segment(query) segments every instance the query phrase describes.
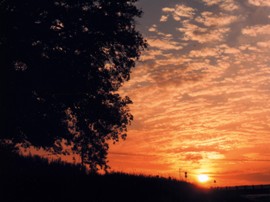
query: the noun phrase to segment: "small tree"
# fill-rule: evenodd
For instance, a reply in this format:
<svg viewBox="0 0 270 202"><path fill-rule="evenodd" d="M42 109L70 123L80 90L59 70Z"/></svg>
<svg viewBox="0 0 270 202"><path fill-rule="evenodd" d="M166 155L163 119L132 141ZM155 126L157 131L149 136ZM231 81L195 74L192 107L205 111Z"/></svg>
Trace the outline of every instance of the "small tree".
<svg viewBox="0 0 270 202"><path fill-rule="evenodd" d="M2 141L11 140L14 144L22 142L30 143L35 146L47 148L53 147L55 151L61 152L58 142L65 138L67 143L71 144L75 152L80 154L82 158L82 164L87 163L94 172L99 168L103 169L107 168L106 160L108 148L108 139L117 142L120 138L125 139L127 128L133 118L127 106L132 103L128 97L122 98L117 92L121 85L130 78L130 73L146 44L145 40L135 28L135 18L140 17L142 13L134 4L137 0L95 0L91 1L83 0L53 0L49 1L39 0L10 0L0 2L1 15L0 50L4 55L0 62L1 67L0 80L1 84L0 112L4 117L0 129L0 137Z"/></svg>

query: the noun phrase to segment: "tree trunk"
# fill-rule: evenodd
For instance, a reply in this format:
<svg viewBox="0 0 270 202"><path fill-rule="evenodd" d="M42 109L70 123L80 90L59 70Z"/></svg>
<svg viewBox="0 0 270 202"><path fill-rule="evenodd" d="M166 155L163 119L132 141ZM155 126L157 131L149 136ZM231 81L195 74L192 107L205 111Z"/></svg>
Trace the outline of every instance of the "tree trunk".
<svg viewBox="0 0 270 202"><path fill-rule="evenodd" d="M81 170L85 169L84 168L84 149L82 145L81 154Z"/></svg>

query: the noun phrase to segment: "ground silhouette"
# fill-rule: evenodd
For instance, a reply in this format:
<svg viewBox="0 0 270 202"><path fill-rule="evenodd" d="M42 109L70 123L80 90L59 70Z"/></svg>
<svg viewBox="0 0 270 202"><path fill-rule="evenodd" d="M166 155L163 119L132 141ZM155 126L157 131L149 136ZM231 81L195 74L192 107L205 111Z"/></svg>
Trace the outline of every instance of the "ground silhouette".
<svg viewBox="0 0 270 202"><path fill-rule="evenodd" d="M45 202L51 201L58 202L80 201L95 202L162 202L219 202L223 201L238 202L250 201L241 197L236 193L220 192L215 192L208 190L199 188L192 184L186 182L158 177L138 175L133 175L121 173L113 173L104 175L88 174L78 165L69 164L59 161L48 162L48 160L35 156L24 157L1 149L0 154L1 167L0 172L0 200L4 202L26 201Z"/></svg>

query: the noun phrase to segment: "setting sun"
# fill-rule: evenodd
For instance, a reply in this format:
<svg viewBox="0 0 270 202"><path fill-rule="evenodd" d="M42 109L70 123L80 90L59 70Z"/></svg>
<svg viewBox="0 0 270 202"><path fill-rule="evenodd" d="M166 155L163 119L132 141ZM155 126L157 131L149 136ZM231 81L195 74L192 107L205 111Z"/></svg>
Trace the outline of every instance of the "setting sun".
<svg viewBox="0 0 270 202"><path fill-rule="evenodd" d="M204 183L208 181L209 179L208 175L204 174L200 174L199 176L198 174L198 181L202 183Z"/></svg>

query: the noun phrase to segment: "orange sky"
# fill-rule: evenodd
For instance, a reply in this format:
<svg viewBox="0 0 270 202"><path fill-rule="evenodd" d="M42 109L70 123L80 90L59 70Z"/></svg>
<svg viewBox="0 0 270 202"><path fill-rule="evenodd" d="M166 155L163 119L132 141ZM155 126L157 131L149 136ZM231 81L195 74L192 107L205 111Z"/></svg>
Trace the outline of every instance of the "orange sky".
<svg viewBox="0 0 270 202"><path fill-rule="evenodd" d="M188 171L188 180L194 183L197 174L202 173L209 174L210 180L208 184L212 185L215 179L218 186L247 184L270 184L270 54L270 0L243 0L239 1L229 0L141 0L138 6L144 10L144 15L138 22L138 27L148 41L150 47L142 56L131 76L131 80L122 87L120 93L129 96L135 103L130 107L135 119L133 123L129 128L127 140L110 146L109 159L112 170L136 173L179 177L179 169L182 177L184 172Z"/></svg>

